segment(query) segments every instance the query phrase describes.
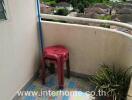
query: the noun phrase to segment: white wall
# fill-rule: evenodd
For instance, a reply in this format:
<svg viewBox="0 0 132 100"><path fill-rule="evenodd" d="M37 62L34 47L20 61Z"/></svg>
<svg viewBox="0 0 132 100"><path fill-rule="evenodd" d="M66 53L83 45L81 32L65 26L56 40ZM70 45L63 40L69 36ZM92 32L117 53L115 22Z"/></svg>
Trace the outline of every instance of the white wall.
<svg viewBox="0 0 132 100"><path fill-rule="evenodd" d="M38 58L39 52L38 48L37 28L36 24L37 24L36 10L36 6L35 1L37 0L7 0L8 2L9 16L9 20L1 22L0 23L0 100L9 100L14 96L16 91L20 89L27 81L29 81L33 75L36 70L38 63Z"/></svg>
<svg viewBox="0 0 132 100"><path fill-rule="evenodd" d="M132 65L132 36L130 35L125 34L121 32L115 31L110 29L106 29L97 27L88 26L71 24L66 24L68 23L62 24L64 23L48 22L44 21L43 23L42 21L43 26L45 47L46 46L58 44L60 44L64 45L69 49L70 53L71 70L75 72L86 74L94 74L97 70L97 69L100 65L101 64L105 63L106 64L116 64L124 66L124 67Z"/></svg>

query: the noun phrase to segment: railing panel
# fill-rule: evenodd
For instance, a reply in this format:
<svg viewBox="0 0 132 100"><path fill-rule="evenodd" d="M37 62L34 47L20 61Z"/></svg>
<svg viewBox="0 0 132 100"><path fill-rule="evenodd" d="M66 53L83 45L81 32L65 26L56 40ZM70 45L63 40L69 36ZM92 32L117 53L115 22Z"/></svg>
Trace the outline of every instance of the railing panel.
<svg viewBox="0 0 132 100"><path fill-rule="evenodd" d="M71 67L72 71L85 74L94 74L99 66L99 65L104 63L109 64L118 64L124 66L128 66L132 65L132 35L126 34L124 32L120 32L115 30L103 28L96 27L92 26L80 25L75 24L61 23L55 22L43 21L42 23L44 34L44 42L46 47L52 45L61 44L65 46L69 49L70 53L70 57Z"/></svg>

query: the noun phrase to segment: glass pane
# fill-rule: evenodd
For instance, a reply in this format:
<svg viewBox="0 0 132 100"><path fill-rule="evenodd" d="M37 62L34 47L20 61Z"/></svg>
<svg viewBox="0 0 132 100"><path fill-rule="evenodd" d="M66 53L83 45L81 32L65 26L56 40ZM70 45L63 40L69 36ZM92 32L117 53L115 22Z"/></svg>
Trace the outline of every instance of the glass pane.
<svg viewBox="0 0 132 100"><path fill-rule="evenodd" d="M5 19L6 21L6 14L3 4L3 0L0 0L0 19Z"/></svg>
<svg viewBox="0 0 132 100"><path fill-rule="evenodd" d="M4 12L0 12L0 19L5 19L6 21L6 17L4 13Z"/></svg>
<svg viewBox="0 0 132 100"><path fill-rule="evenodd" d="M2 3L0 1L0 12L4 10Z"/></svg>

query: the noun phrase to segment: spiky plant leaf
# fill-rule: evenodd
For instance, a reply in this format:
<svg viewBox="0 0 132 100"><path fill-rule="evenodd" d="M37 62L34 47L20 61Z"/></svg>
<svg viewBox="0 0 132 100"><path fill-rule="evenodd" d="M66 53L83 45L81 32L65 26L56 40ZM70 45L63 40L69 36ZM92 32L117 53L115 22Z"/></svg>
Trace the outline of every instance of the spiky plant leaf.
<svg viewBox="0 0 132 100"><path fill-rule="evenodd" d="M132 76L132 67L127 68L129 69L124 69L121 67L119 68L118 66L112 65L114 66L108 65L103 64L96 73L96 74L90 77L89 79L92 83L96 85L96 90L103 90L107 92L107 93L110 92L112 93L114 97L119 99L120 100L126 96L129 86L130 80Z"/></svg>

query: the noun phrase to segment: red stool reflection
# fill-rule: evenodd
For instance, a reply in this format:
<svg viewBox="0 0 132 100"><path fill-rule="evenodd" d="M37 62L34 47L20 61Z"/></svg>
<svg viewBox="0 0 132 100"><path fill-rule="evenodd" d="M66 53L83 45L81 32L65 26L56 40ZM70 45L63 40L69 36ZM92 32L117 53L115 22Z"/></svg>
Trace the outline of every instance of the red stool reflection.
<svg viewBox="0 0 132 100"><path fill-rule="evenodd" d="M55 45L57 46L51 46L44 49L43 56L43 62L44 64L42 65L45 65L45 61L48 60L52 61L53 63L57 65L56 70L58 78L59 89L60 88L61 90L64 86L64 63L66 62L67 77L70 78L70 73L69 58L69 52L65 47L60 45ZM42 82L45 83L45 66L43 66L42 69Z"/></svg>

